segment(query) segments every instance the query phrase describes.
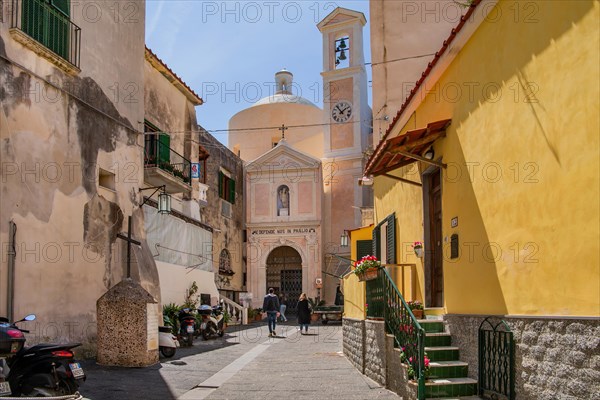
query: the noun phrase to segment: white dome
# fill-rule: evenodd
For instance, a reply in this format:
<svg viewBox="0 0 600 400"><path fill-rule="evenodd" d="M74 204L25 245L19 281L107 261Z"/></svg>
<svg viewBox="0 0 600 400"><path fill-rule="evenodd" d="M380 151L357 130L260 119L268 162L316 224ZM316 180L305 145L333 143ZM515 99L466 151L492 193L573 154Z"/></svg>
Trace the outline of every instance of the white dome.
<svg viewBox="0 0 600 400"><path fill-rule="evenodd" d="M276 94L261 99L251 106L251 107L268 104L284 103L295 104L299 104L317 107L314 103L300 96L295 95L292 93L293 85L293 74L285 69L283 69L275 74L276 88Z"/></svg>

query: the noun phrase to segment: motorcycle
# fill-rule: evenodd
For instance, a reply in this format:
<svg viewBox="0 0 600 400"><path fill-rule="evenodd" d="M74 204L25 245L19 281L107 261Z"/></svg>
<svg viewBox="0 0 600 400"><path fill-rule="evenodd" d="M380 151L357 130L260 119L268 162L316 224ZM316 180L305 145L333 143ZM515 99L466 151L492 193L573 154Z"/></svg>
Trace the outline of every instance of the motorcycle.
<svg viewBox="0 0 600 400"><path fill-rule="evenodd" d="M8 336L17 339L22 339L22 343L19 349L6 358L2 369L5 380L5 392L9 385L11 396L44 397L50 397L73 394L77 393L79 385L87 378L79 362L75 361L72 349L81 345L80 343L62 344L39 344L27 348L23 346L25 341L22 333L28 333L28 331L17 327L16 324L23 321L34 321L36 316L32 314L9 325L4 318L0 327L0 331L5 331ZM11 344L11 348L20 346L17 344Z"/></svg>
<svg viewBox="0 0 600 400"><path fill-rule="evenodd" d="M189 346L193 345L194 336L196 331L196 319L189 308L183 308L180 312L178 317L180 325L180 332L178 336L180 343Z"/></svg>
<svg viewBox="0 0 600 400"><path fill-rule="evenodd" d="M176 348L180 346L176 336L172 335L172 328L168 326L159 326L159 350L162 355L167 358L173 357L176 352Z"/></svg>
<svg viewBox="0 0 600 400"><path fill-rule="evenodd" d="M222 306L216 306L202 305L198 311L202 317L202 321L200 329L202 335L204 340L208 340L211 336L216 335L220 337L224 336L225 329L224 320L224 316L222 310Z"/></svg>

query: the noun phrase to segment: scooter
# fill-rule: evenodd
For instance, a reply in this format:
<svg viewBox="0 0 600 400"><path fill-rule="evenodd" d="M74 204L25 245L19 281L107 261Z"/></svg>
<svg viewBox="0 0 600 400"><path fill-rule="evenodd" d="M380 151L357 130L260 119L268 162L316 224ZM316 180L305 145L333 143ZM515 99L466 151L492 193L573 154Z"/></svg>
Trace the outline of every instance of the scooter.
<svg viewBox="0 0 600 400"><path fill-rule="evenodd" d="M69 344L39 344L28 348L22 347L15 353L6 359L3 368L4 375L10 386L11 396L44 397L50 397L73 394L77 393L79 385L87 378L79 363L74 358L72 349L81 345L79 342ZM28 333L28 331L17 327L16 323L24 321L34 321L36 316L32 314L19 321L14 322L7 330L8 336L17 337L16 331Z"/></svg>
<svg viewBox="0 0 600 400"><path fill-rule="evenodd" d="M185 308L180 311L178 318L180 323L180 333L178 337L181 343L189 346L193 345L194 336L196 329L196 319L189 308Z"/></svg>
<svg viewBox="0 0 600 400"><path fill-rule="evenodd" d="M222 306L215 306L211 307L207 305L203 305L199 308L199 312L202 317L202 323L200 329L202 335L204 340L208 340L212 336L217 334L221 338L224 334L225 330L224 323L224 316L222 310Z"/></svg>
<svg viewBox="0 0 600 400"><path fill-rule="evenodd" d="M172 328L168 326L159 326L159 348L160 352L164 357L169 358L173 357L176 352L176 348L180 346L176 336L172 335Z"/></svg>

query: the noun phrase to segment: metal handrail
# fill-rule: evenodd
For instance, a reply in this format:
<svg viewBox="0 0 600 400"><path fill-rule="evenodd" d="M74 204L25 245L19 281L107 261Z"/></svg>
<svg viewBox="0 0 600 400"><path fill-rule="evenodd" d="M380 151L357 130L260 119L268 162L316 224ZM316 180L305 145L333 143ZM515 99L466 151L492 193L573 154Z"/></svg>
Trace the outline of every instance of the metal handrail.
<svg viewBox="0 0 600 400"><path fill-rule="evenodd" d="M378 270L377 278L366 282L367 317L384 318L387 331L393 335L396 345L401 348L405 356L404 362L411 365L418 383L418 400L425 399L425 352L424 348L425 332L415 317L386 269L382 268Z"/></svg>

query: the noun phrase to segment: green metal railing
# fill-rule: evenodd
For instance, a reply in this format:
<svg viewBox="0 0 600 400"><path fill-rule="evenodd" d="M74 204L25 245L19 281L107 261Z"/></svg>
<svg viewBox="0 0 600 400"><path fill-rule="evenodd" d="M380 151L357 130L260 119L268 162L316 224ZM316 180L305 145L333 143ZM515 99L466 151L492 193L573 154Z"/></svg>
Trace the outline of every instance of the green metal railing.
<svg viewBox="0 0 600 400"><path fill-rule="evenodd" d="M490 317L486 317L480 325L478 334L479 382L479 395L506 397L509 400L515 399L515 384L514 373L515 347L513 333L507 323L503 319L494 326L490 320Z"/></svg>
<svg viewBox="0 0 600 400"><path fill-rule="evenodd" d="M71 21L69 15L43 0L12 0L12 13L11 28L17 28L65 60L79 68L80 60L80 45L81 29Z"/></svg>
<svg viewBox="0 0 600 400"><path fill-rule="evenodd" d="M147 135L145 138L145 154L144 165L146 168L153 167L157 167L174 176L179 178L189 185L191 185L191 162L187 159L172 149L165 143L162 142L157 135Z"/></svg>
<svg viewBox="0 0 600 400"><path fill-rule="evenodd" d="M409 364L414 372L414 377L418 382L418 400L425 399L425 353L424 348L425 332L411 311L386 269L379 269L377 278L366 282L367 317L376 318L384 318L386 330L394 336L395 343L404 353L404 362Z"/></svg>

